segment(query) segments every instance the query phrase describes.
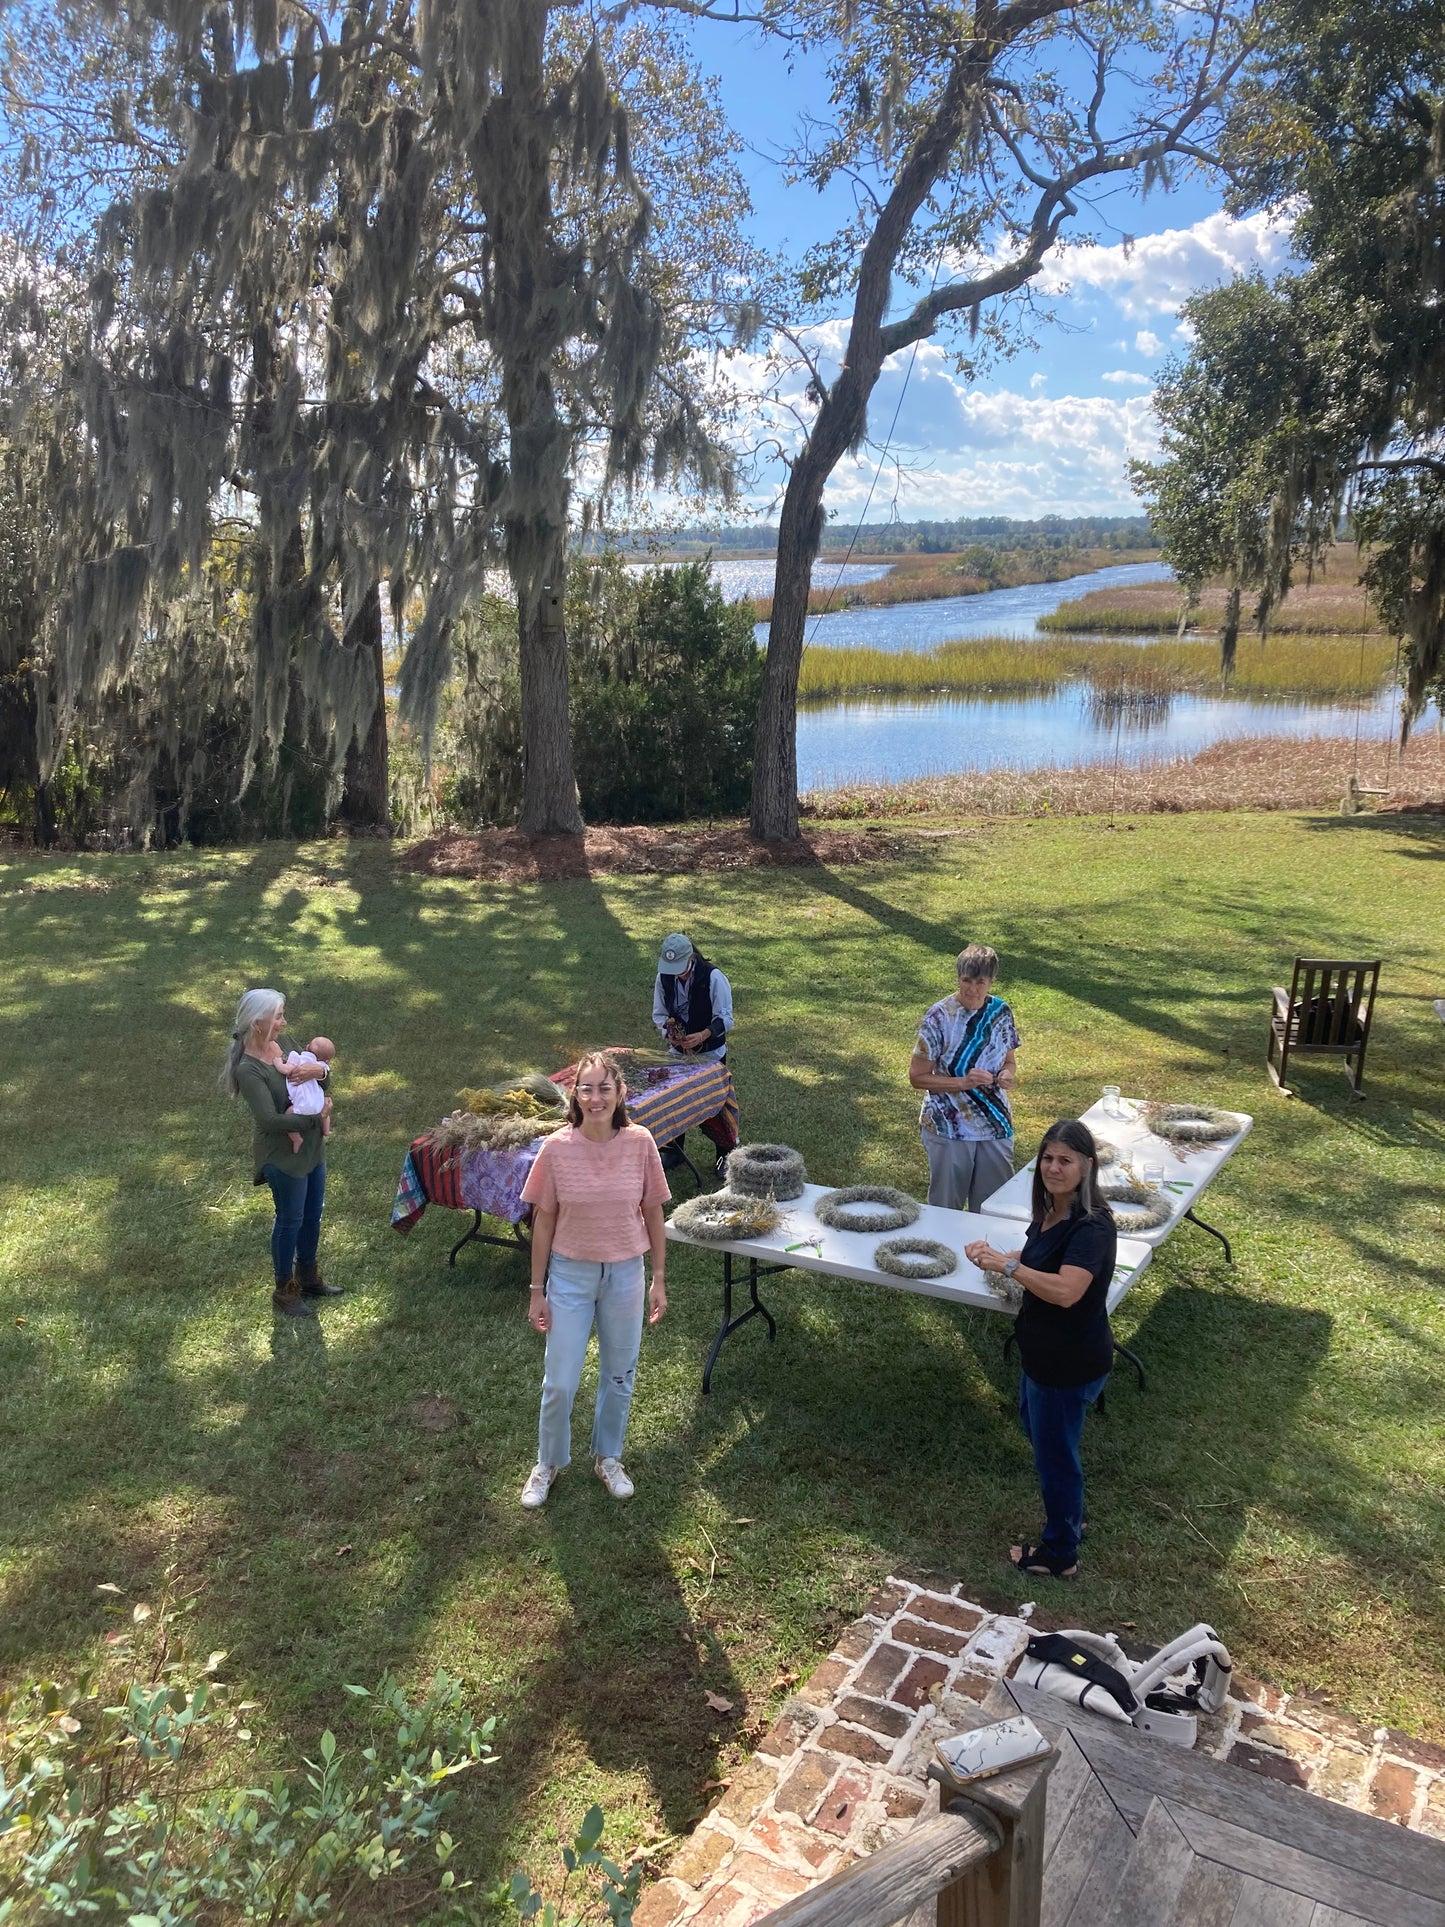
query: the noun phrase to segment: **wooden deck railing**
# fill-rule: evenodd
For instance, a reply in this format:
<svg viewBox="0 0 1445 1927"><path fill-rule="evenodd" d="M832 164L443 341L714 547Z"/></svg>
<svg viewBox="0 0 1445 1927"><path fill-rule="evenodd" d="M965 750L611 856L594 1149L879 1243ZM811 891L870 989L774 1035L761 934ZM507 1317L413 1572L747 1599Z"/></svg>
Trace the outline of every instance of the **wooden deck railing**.
<svg viewBox="0 0 1445 1927"><path fill-rule="evenodd" d="M1046 1782L1054 1754L1017 1771L972 1785L963 1794L940 1779L941 1811L934 1817L919 1820L907 1834L764 1917L758 1927L897 1927L1028 1927L1038 1927L1041 1909Z"/></svg>

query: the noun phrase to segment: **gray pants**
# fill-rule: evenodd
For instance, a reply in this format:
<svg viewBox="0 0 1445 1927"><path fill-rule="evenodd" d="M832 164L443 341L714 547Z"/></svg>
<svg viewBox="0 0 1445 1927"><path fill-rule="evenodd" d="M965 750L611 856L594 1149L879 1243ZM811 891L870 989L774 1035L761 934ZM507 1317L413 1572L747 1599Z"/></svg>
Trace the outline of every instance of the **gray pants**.
<svg viewBox="0 0 1445 1927"><path fill-rule="evenodd" d="M1013 1139L954 1140L941 1138L926 1129L920 1133L930 1168L929 1205L979 1212L985 1200L1010 1179L1014 1172Z"/></svg>

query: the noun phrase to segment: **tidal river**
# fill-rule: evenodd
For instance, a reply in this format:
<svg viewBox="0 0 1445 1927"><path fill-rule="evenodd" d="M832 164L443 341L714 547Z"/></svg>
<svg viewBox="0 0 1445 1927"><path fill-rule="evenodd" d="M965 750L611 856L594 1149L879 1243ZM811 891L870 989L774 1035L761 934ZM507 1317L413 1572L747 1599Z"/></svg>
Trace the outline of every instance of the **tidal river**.
<svg viewBox="0 0 1445 1927"><path fill-rule="evenodd" d="M800 790L819 790L851 783L898 783L929 775L1006 767L1022 769L1185 756L1223 740L1267 736L1351 735L1378 741L1394 733L1398 698L1392 691L1362 705L1282 699L1179 695L1143 709L1101 710L1085 685L1065 684L1050 692L913 699L882 697L806 706L799 713L797 735ZM1061 583L1031 585L970 597L847 611L809 622L809 643L921 651L958 637L996 636L1033 637L1039 617L1089 591L1165 579L1170 572L1160 563L1108 568ZM1433 709L1421 726L1438 721Z"/></svg>

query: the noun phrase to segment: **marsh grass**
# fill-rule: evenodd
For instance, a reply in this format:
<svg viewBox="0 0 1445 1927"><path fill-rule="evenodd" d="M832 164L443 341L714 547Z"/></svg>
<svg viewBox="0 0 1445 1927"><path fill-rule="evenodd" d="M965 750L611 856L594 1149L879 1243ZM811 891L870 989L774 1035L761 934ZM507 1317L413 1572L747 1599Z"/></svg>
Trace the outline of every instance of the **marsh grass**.
<svg viewBox="0 0 1445 1927"><path fill-rule="evenodd" d="M1074 551L999 551L988 575L975 574L961 553L934 555L912 553L896 557L859 556L859 563L888 562L888 573L868 583L834 584L841 556L820 556L814 566L815 581L809 596L809 616L855 607L877 607L974 595L1029 584L1067 580L1105 568L1157 560L1159 552L1099 549ZM772 598L753 598L758 621L769 620Z"/></svg>
<svg viewBox="0 0 1445 1927"><path fill-rule="evenodd" d="M1326 568L1310 579L1302 574L1270 618L1270 636L1381 635L1381 624L1367 602L1359 577L1365 558L1353 544L1343 544L1330 553ZM1087 631L1121 634L1175 633L1178 625L1181 597L1176 583L1168 581L1097 590L1065 602L1055 612L1040 619L1039 628L1046 633ZM1217 632L1223 620L1228 587L1219 580L1206 584L1197 603L1189 612L1189 629L1207 633ZM1249 635L1253 618L1252 597L1245 597L1244 634Z"/></svg>
<svg viewBox="0 0 1445 1927"><path fill-rule="evenodd" d="M816 647L804 650L799 695L807 701L831 701L870 693L923 694L976 694L1050 690L1067 681L1084 681L1118 694L1129 688L1158 692L1293 696L1333 699L1367 698L1379 692L1395 661L1394 646L1381 638L1361 638L1314 640L1285 636L1241 639L1234 675L1226 682L1219 676L1217 644L1203 639L1135 644L1051 636L1039 639L979 638L950 641L929 652Z"/></svg>
<svg viewBox="0 0 1445 1927"><path fill-rule="evenodd" d="M541 1516L516 1505L535 1447L542 1349L525 1323L525 1262L477 1244L446 1265L463 1221L434 1209L406 1240L387 1221L405 1146L467 1087L569 1061L583 1043L646 1039L657 942L683 927L730 972L739 1016L733 1060L746 1136L795 1145L817 1181L927 1183L906 1067L920 1013L947 988L963 940L994 943L1022 1033L1019 1137L1087 1106L1103 1082L1255 1112L1257 1129L1209 1196L1238 1262L1187 1228L1164 1249L1117 1321L1151 1368L1146 1398L1125 1382L1086 1436L1093 1527L1080 1579L1051 1609L1160 1640L1206 1617L1250 1672L1326 1693L1357 1716L1444 1739L1439 1664L1445 1635L1441 1126L1445 833L1407 820L1198 815L983 823L939 816L891 862L502 885L420 877L367 841L145 857L7 858L0 880L0 1673L72 1677L108 1629L101 1582L144 1598L170 1561L199 1588L194 1650L228 1649L227 1674L278 1742L359 1738L342 1684L392 1671L413 1687L445 1666L479 1717L496 1713L498 1760L455 1813L459 1878L546 1866L598 1799L620 1852L687 1830L756 1741L767 1719L890 1569L929 1575L1004 1606L1021 1598L1004 1549L1039 1518L999 1317L856 1284L789 1275L766 1282L778 1340L751 1324L728 1341L706 1400L698 1376L720 1312L718 1258L680 1249L669 1266L670 1313L645 1339L627 1454L638 1497L618 1507L591 1474L586 1451L595 1373L583 1380L572 1466ZM304 1327L269 1315L266 1200L250 1183L247 1119L213 1088L234 998L257 981L284 989L299 1037L322 1027L340 1046L324 1262L347 1292ZM1386 957L1363 1105L1331 1068L1308 1067L1293 1103L1273 1095L1261 1069L1269 990L1297 950Z"/></svg>

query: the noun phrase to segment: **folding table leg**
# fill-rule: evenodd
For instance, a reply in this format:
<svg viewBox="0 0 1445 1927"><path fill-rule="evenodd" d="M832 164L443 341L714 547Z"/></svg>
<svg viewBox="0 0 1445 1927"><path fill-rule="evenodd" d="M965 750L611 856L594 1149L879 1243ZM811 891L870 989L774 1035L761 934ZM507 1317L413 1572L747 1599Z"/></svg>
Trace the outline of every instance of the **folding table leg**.
<svg viewBox="0 0 1445 1927"><path fill-rule="evenodd" d="M1120 1343L1115 1339L1115 1352L1129 1361L1136 1371L1139 1389L1143 1394L1147 1389L1145 1373L1142 1362L1134 1351Z"/></svg>
<svg viewBox="0 0 1445 1927"><path fill-rule="evenodd" d="M749 1260L749 1283L750 1305L734 1318L732 1310L732 1252L724 1252L723 1297L723 1314L721 1323L705 1363L702 1382L703 1395L709 1394L712 1372L724 1342L731 1333L754 1317L761 1316L766 1323L770 1343L776 1338L776 1325L771 1315L759 1298L757 1289L759 1274L758 1264L755 1258ZM769 1272L792 1269L788 1266L768 1267Z"/></svg>
<svg viewBox="0 0 1445 1927"><path fill-rule="evenodd" d="M530 1240L519 1223L510 1223L510 1238L499 1237L481 1229L483 1212L473 1209L473 1225L453 1247L449 1255L449 1266L455 1267L457 1255L464 1246L474 1241L487 1243L509 1251L518 1249L525 1253L531 1251Z"/></svg>
<svg viewBox="0 0 1445 1927"><path fill-rule="evenodd" d="M1184 1212L1184 1217L1216 1239L1224 1246L1226 1262L1233 1264L1231 1244L1223 1233L1202 1220L1191 1207Z"/></svg>
<svg viewBox="0 0 1445 1927"><path fill-rule="evenodd" d="M458 1253L468 1243L482 1238L481 1228L482 1214L478 1209L473 1211L473 1225L453 1247L449 1255L449 1266L455 1266Z"/></svg>

